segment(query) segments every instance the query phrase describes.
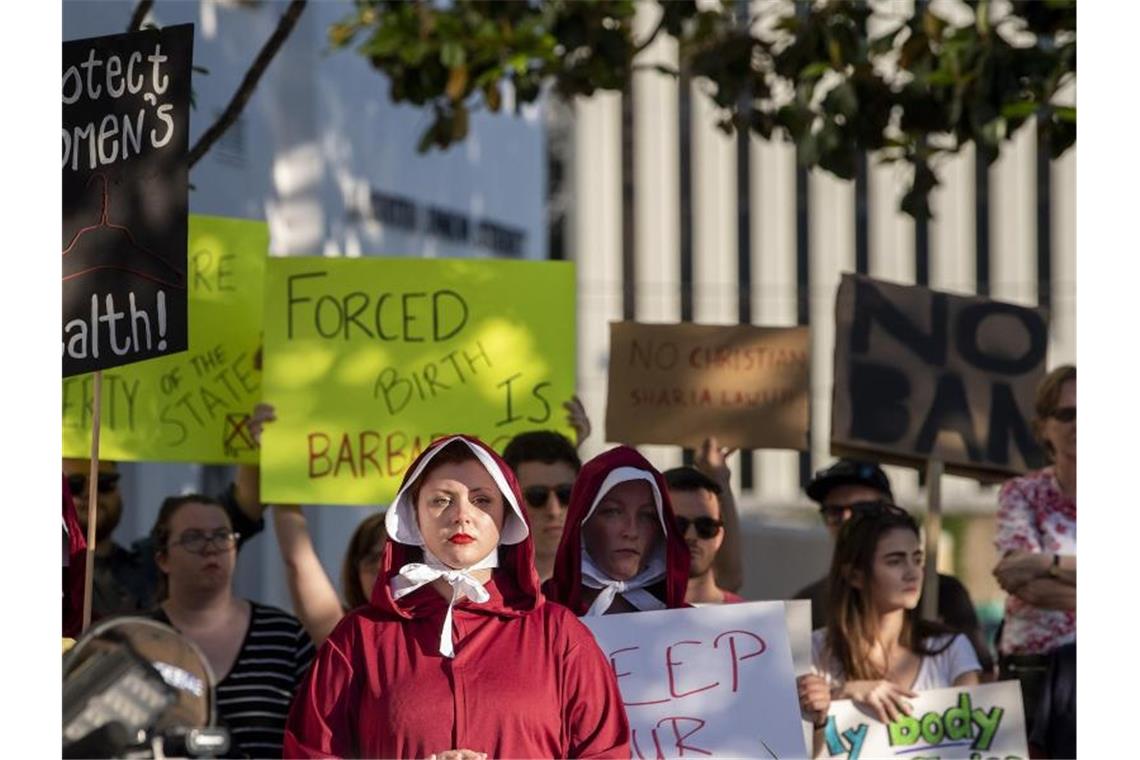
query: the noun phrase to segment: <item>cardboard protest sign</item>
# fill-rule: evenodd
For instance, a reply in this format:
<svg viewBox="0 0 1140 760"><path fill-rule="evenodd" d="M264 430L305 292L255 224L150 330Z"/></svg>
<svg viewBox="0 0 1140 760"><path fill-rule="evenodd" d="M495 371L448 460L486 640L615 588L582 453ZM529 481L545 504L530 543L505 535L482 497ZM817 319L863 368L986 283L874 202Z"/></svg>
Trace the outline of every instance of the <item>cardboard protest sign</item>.
<svg viewBox="0 0 1140 760"><path fill-rule="evenodd" d="M189 111L193 24L64 42L62 86L63 120L63 184L62 261L63 317L62 348L64 377L179 352L187 349L187 216Z"/></svg>
<svg viewBox="0 0 1140 760"><path fill-rule="evenodd" d="M848 700L832 701L824 734L822 757L855 760L874 758L931 758L973 760L1023 760L1029 758L1020 686L1015 680L967 687L949 688L920 692L918 697L910 700L914 708L912 715L886 725Z"/></svg>
<svg viewBox="0 0 1140 760"><path fill-rule="evenodd" d="M575 275L570 263L392 258L331 259L290 257L269 259L265 295L264 399L276 407L278 420L268 427L262 439L262 496L267 500L289 503L372 504L391 501L409 464L433 438L456 433L475 434L500 452L514 434L532 429L556 429L572 435L560 406L573 393L575 373Z"/></svg>
<svg viewBox="0 0 1140 760"><path fill-rule="evenodd" d="M841 280L836 303L837 320L831 434L833 455L870 455L887 462L916 466L931 458L942 459L948 472L986 479L998 479L1040 465L1040 452L1030 428L1036 386L1044 375L1048 336L1044 312L978 297L956 296L919 287L886 283L849 273Z"/></svg>
<svg viewBox="0 0 1140 760"><path fill-rule="evenodd" d="M180 461L223 464L236 462L257 463L258 452L247 427L251 411L260 398L261 373L253 361L260 347L262 327L262 290L269 237L266 223L196 215L189 220L190 347L189 351L103 372L100 456L118 461ZM90 455L92 415L92 374L63 379L63 456L86 457Z"/></svg>
<svg viewBox="0 0 1140 760"><path fill-rule="evenodd" d="M783 602L758 602L583 618L614 668L631 728L631 751L634 758L719 757L777 758L807 757L786 625Z"/></svg>
<svg viewBox="0 0 1140 760"><path fill-rule="evenodd" d="M772 328L747 325L709 326L686 323L672 325L619 322L610 324L610 355L606 423L606 440L631 444L674 444L696 448L706 436L714 435L727 447L808 449L808 404L810 392L809 330L805 327Z"/></svg>

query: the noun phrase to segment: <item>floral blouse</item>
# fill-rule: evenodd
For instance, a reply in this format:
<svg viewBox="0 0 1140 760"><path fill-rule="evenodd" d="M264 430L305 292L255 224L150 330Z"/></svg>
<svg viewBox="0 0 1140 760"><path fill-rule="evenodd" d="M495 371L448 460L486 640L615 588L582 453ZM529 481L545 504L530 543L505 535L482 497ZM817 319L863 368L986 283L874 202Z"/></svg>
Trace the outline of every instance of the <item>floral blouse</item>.
<svg viewBox="0 0 1140 760"><path fill-rule="evenodd" d="M1076 501L1062 493L1051 466L1005 482L1000 492L997 531L995 545L1000 555L1015 551L1023 551L1076 556ZM1004 624L999 649L1002 654L1044 654L1057 647L1076 640L1076 611L1047 610L1035 607L1010 594L1006 600Z"/></svg>

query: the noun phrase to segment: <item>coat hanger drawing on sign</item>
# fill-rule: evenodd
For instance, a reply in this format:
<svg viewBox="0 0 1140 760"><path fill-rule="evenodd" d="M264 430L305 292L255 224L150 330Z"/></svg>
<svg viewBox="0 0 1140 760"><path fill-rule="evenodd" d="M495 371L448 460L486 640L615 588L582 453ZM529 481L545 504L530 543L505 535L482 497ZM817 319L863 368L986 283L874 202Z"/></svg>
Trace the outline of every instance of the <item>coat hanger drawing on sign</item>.
<svg viewBox="0 0 1140 760"><path fill-rule="evenodd" d="M132 233L127 227L110 222L108 218L109 198L109 184L106 176L99 172L89 180L88 185L96 179L101 179L103 183L101 213L98 223L84 227L77 232L63 251L61 255L66 256L74 251L80 239L86 234L103 229L113 230L125 236L131 247L136 251L158 262L164 267L174 273L175 281L169 281L161 277L118 264L100 264L63 276L64 282L101 270L119 270L168 287L182 290L186 290L185 275L159 256L137 243Z"/></svg>

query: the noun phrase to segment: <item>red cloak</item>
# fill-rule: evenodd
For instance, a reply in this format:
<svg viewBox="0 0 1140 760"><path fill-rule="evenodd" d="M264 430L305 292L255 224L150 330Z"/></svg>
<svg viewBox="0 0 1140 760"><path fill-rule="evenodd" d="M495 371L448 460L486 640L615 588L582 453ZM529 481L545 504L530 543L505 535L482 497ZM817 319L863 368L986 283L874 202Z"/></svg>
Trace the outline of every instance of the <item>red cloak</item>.
<svg viewBox="0 0 1140 760"><path fill-rule="evenodd" d="M86 539L78 521L76 509L65 474L62 480L62 511L64 551L67 563L62 569L62 632L64 637L76 638L82 631L82 624L86 570Z"/></svg>
<svg viewBox="0 0 1140 760"><path fill-rule="evenodd" d="M606 477L618 467L632 467L646 471L653 477L660 495L666 542L666 575L664 579L646 589L666 604L669 609L689 606L684 602L691 556L683 537L678 533L665 479L637 450L627 446L619 446L596 457L585 464L574 483L566 520L554 564L554 574L542 587L543 593L550 599L566 606L580 616L587 612L589 605L584 601L581 569L583 548L581 534L582 525Z"/></svg>
<svg viewBox="0 0 1140 760"><path fill-rule="evenodd" d="M293 702L284 737L284 757L348 757L421 758L459 747L497 758L630 757L629 729L613 670L590 633L568 609L544 600L533 561L533 542L529 534L519 543L499 546L499 565L485 586L491 600L478 605L465 598L453 607L454 659L439 653L440 633L448 603L430 584L395 601L389 583L405 564L422 560L421 548L388 540L370 605L346 615L324 643ZM518 502L523 499L511 469L478 439L462 438L489 453ZM404 486L421 461L453 439L433 443L409 469Z"/></svg>

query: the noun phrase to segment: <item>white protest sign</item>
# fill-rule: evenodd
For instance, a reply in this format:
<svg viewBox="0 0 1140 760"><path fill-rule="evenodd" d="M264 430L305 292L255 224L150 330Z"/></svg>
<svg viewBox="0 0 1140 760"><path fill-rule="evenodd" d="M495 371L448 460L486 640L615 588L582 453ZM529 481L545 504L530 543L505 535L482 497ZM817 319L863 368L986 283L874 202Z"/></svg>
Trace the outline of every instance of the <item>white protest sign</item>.
<svg viewBox="0 0 1140 760"><path fill-rule="evenodd" d="M631 754L633 758L732 757L765 758L806 757L783 602L756 602L581 618L595 636L614 669L631 728Z"/></svg>
<svg viewBox="0 0 1140 760"><path fill-rule="evenodd" d="M824 737L823 753L817 757L857 760L872 758L907 758L911 760L954 760L1022 760L1029 757L1020 688L1015 680L975 686L939 689L922 692L912 702L914 709L912 715L886 725L867 712L862 711L848 699L832 702Z"/></svg>

